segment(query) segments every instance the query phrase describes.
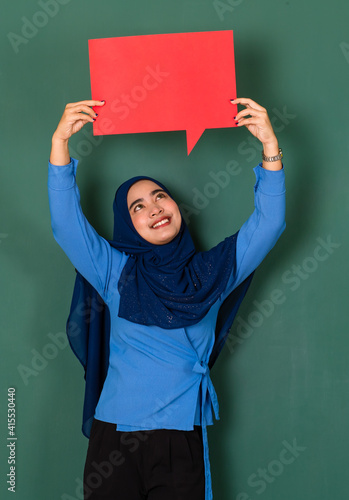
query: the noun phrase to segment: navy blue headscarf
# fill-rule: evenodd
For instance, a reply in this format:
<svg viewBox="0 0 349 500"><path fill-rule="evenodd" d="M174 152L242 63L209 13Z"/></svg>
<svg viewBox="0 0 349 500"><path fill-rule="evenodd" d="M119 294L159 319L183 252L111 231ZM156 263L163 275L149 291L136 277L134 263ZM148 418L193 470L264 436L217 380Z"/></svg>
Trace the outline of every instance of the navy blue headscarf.
<svg viewBox="0 0 349 500"><path fill-rule="evenodd" d="M118 316L139 324L154 325L167 329L180 328L198 323L207 313L225 289L230 275L235 272L236 262L236 241L238 232L227 238L209 251L197 252L183 217L179 232L171 242L161 245L153 244L141 237L133 225L127 205L127 194L129 189L135 182L144 179L153 181L172 198L170 192L159 182L147 176L138 176L128 180L120 186L116 193L113 206L114 214L114 227L113 240L108 243L129 255L118 283L120 302ZM77 272L70 313L67 323L67 332L70 344L74 352L84 367L86 383L83 422L83 434L89 436L95 410L107 372L109 359L110 319L110 311L94 288ZM208 366L212 367L225 342L236 313L252 279L253 273L230 294L221 306L216 325L216 340Z"/></svg>
<svg viewBox="0 0 349 500"><path fill-rule="evenodd" d="M171 242L163 245L153 244L142 238L134 227L127 205L127 193L134 183L142 179L152 180L172 198L171 194L164 185L148 177L134 177L120 186L116 193L113 207L114 211L114 232L112 246L131 255L124 268L118 284L121 299L118 316L133 322L146 325L156 325L163 328L178 328L195 324L203 318L225 288L232 268L235 264L235 238L228 238L217 247L208 252L197 252L183 217L179 233Z"/></svg>

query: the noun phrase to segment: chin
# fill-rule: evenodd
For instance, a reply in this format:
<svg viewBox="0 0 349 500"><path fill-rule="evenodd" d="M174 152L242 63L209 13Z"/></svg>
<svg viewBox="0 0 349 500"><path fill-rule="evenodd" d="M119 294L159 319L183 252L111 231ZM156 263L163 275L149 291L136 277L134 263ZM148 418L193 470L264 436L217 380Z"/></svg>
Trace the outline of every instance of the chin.
<svg viewBox="0 0 349 500"><path fill-rule="evenodd" d="M178 232L178 231L171 235L165 236L164 234L163 238L159 237L155 242L155 239L153 239L152 243L156 244L161 245L169 243L177 236Z"/></svg>
<svg viewBox="0 0 349 500"><path fill-rule="evenodd" d="M169 238L166 238L162 240L154 241L155 244L163 245L171 242L175 237L175 235Z"/></svg>

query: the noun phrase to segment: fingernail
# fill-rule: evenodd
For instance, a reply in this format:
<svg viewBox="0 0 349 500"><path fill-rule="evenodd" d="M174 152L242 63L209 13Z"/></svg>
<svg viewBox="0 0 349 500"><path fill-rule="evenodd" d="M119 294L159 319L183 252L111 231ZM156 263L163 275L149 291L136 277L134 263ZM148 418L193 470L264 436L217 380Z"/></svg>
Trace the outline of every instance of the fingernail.
<svg viewBox="0 0 349 500"><path fill-rule="evenodd" d="M93 119L93 122L97 120L95 119Z"/></svg>
<svg viewBox="0 0 349 500"><path fill-rule="evenodd" d="M99 114L95 113L95 116L98 117L98 115Z"/></svg>
<svg viewBox="0 0 349 500"><path fill-rule="evenodd" d="M100 102L104 103L107 101L103 100Z"/></svg>
<svg viewBox="0 0 349 500"><path fill-rule="evenodd" d="M231 99L231 102L235 101L235 99Z"/></svg>
<svg viewBox="0 0 349 500"><path fill-rule="evenodd" d="M234 118L236 121L236 116Z"/></svg>

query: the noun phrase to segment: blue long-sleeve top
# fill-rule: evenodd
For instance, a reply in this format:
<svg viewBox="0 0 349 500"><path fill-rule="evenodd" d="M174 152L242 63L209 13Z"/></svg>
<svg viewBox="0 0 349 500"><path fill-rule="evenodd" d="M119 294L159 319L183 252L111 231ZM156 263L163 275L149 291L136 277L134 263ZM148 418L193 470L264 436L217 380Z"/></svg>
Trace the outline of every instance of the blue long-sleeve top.
<svg viewBox="0 0 349 500"><path fill-rule="evenodd" d="M118 280L129 256L111 246L89 223L83 213L80 204L80 195L76 180L77 159L71 158L71 162L64 166L56 166L49 162L48 187L52 229L55 238L75 267L97 291L109 307L111 318L109 368L95 413L96 419L116 424L116 428L121 431L149 430L158 428L192 430L194 425L202 425L203 431L206 484L206 500L212 499L212 492L206 426L213 424L212 406L216 419L220 419L217 396L209 375L208 362L215 340L215 328L218 311L227 296L247 277L252 273L272 248L285 228L285 180L284 169L273 171L264 169L261 163L254 168L256 179L254 187L255 210L239 230L236 245L236 271L230 278L224 292L201 321L193 326L166 330L159 327L136 324L118 317L119 303Z"/></svg>

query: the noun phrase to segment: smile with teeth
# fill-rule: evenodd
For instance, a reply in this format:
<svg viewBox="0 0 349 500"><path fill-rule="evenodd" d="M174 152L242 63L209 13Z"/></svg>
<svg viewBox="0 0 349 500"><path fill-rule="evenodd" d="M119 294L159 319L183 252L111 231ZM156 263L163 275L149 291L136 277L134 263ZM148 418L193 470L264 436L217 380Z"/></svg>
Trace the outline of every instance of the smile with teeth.
<svg viewBox="0 0 349 500"><path fill-rule="evenodd" d="M170 222L170 218L165 218L163 219L157 223L152 226L152 228L156 228L169 223Z"/></svg>

